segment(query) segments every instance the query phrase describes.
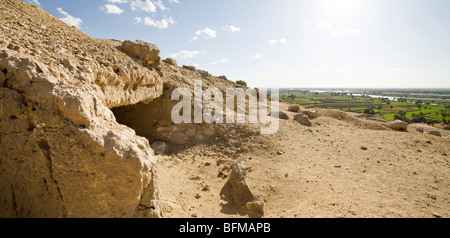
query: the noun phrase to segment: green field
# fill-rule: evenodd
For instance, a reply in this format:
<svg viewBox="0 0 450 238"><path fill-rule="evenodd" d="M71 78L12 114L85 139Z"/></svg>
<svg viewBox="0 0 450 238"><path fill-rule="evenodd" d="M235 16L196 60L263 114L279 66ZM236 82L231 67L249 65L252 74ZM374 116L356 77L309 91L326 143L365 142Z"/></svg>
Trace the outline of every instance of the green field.
<svg viewBox="0 0 450 238"><path fill-rule="evenodd" d="M427 100L422 100L418 103L416 102L420 100L409 100L405 102L394 101L386 99L373 98L362 96L354 96L341 93L320 93L305 91L280 91L279 98L288 103L298 104L304 106L308 106L313 105L317 107L332 109L337 109L345 111L361 113L366 113L383 118L389 121L396 118L411 122L424 122L429 124L442 123L448 124L450 117L450 107L444 103L450 104L450 101L442 100L446 97L439 98L437 95ZM432 104L440 104L438 105L430 105Z"/></svg>

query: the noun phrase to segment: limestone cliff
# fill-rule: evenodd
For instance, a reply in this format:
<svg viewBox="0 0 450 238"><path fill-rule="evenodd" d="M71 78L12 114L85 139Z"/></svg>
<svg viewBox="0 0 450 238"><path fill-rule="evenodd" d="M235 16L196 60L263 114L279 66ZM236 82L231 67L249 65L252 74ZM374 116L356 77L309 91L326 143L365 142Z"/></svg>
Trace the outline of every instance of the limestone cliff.
<svg viewBox="0 0 450 238"><path fill-rule="evenodd" d="M67 25L35 6L16 0L5 0L0 2L0 113L0 217L115 217L158 216L158 184L155 158L147 140L136 135L134 130L117 123L114 115L109 108L151 101L162 95L163 81L160 74L156 69L141 64L103 40L92 39L75 28Z"/></svg>
<svg viewBox="0 0 450 238"><path fill-rule="evenodd" d="M161 140L175 144L184 144L196 141L203 141L224 133L224 125L192 124L175 125L170 119L170 113L175 101L170 100L171 92L179 86L192 90L195 80L202 80L204 88L214 87L224 92L225 88L246 87L227 80L226 76L214 77L206 71L187 66L179 67L172 58L161 61L160 52L156 45L141 41L124 41L94 39L71 27L37 7L19 0L5 0L0 2L0 119L0 217L158 217L160 213L158 203L159 189L154 151L149 147L149 141Z"/></svg>

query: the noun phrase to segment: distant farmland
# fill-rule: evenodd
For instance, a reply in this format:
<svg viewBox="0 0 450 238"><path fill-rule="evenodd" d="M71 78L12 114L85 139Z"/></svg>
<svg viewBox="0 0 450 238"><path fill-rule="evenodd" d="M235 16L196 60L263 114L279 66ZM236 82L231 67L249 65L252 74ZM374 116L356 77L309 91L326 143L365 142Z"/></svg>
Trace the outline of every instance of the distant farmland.
<svg viewBox="0 0 450 238"><path fill-rule="evenodd" d="M279 98L288 103L298 104L304 106L312 106L331 109L337 109L350 112L373 114L375 116L383 118L389 121L398 118L407 121L420 122L424 122L429 124L442 123L448 124L450 117L450 103L448 95L438 96L440 95L420 95L421 99L416 101L411 94L389 94L383 93L383 98L375 98L367 96L363 94L353 94L334 92L314 92L298 90L280 90Z"/></svg>

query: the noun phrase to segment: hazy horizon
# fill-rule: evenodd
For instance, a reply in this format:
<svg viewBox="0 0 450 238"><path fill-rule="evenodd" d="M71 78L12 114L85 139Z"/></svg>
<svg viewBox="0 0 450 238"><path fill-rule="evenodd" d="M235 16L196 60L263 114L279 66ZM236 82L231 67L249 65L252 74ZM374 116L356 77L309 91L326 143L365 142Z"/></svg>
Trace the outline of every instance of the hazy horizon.
<svg viewBox="0 0 450 238"><path fill-rule="evenodd" d="M225 75L231 80L245 80L251 87L307 88L450 88L450 32L444 29L450 29L450 2L445 0L400 0L396 1L380 0L294 0L201 1L169 0L82 0L78 1L58 0L24 0L33 3L70 25L74 25L90 36L96 38L127 40L144 40L155 44L161 49L161 56L175 58L179 65L192 65L216 75Z"/></svg>

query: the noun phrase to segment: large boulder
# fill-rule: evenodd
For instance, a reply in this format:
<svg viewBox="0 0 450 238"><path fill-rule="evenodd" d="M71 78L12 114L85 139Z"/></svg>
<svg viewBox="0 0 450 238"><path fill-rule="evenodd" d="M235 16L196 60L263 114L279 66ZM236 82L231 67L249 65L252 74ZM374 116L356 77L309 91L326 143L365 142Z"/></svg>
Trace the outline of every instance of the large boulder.
<svg viewBox="0 0 450 238"><path fill-rule="evenodd" d="M129 41L128 40L123 42L122 47L123 51L129 55L141 60L143 65L152 68L157 68L160 64L161 59L160 55L160 51L158 47L156 45L146 42L138 40L134 41L135 42Z"/></svg>
<svg viewBox="0 0 450 238"><path fill-rule="evenodd" d="M297 114L294 116L294 120L298 122L303 125L308 126L312 126L312 122L310 121L309 117L303 114Z"/></svg>
<svg viewBox="0 0 450 238"><path fill-rule="evenodd" d="M254 201L255 197L251 191L245 180L245 169L243 164L239 163L234 165L231 172L230 177L228 181L222 189L221 196L225 197L228 200L238 209L244 208L246 204Z"/></svg>
<svg viewBox="0 0 450 238"><path fill-rule="evenodd" d="M395 121L391 121L390 124L391 128L397 131L407 131L407 123L400 120L393 120Z"/></svg>
<svg viewBox="0 0 450 238"><path fill-rule="evenodd" d="M171 58L167 58L164 60L163 61L168 64L173 66L177 66L177 63L175 59Z"/></svg>
<svg viewBox="0 0 450 238"><path fill-rule="evenodd" d="M278 113L271 113L271 116L275 117L275 115L278 115L278 118L281 119L288 120L290 119L289 115L285 112L282 111L278 111Z"/></svg>
<svg viewBox="0 0 450 238"><path fill-rule="evenodd" d="M299 112L301 110L300 105L296 104L292 104L288 107L288 111L295 112Z"/></svg>

